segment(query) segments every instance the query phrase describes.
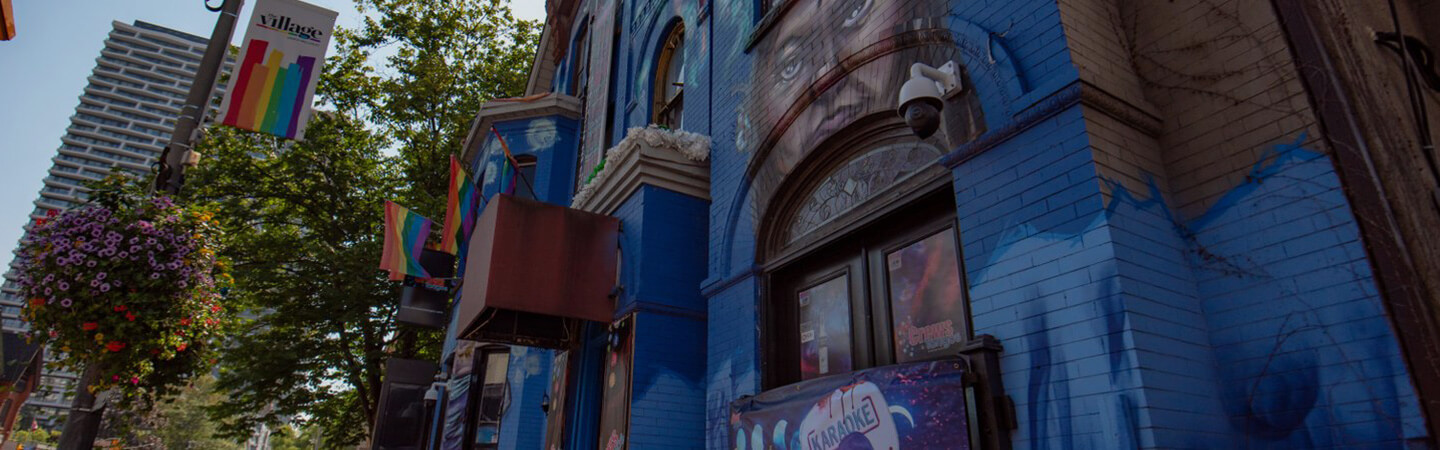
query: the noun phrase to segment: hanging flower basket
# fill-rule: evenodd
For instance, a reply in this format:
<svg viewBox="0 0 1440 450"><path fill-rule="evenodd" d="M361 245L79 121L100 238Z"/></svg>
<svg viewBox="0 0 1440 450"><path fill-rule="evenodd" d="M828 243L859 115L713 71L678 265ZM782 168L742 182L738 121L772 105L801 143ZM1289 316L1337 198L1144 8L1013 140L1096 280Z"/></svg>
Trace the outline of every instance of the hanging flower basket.
<svg viewBox="0 0 1440 450"><path fill-rule="evenodd" d="M220 234L217 222L204 210L178 207L167 198L147 199L139 195L110 193L96 196L103 200L37 221L18 253L18 283L26 303L21 316L31 324L31 337L58 352L57 366L79 373L91 364L101 368L100 381L92 390L115 388L127 398L143 392L163 394L184 382L190 375L212 364L213 343L227 316L221 302L223 289L232 282L216 252Z"/></svg>

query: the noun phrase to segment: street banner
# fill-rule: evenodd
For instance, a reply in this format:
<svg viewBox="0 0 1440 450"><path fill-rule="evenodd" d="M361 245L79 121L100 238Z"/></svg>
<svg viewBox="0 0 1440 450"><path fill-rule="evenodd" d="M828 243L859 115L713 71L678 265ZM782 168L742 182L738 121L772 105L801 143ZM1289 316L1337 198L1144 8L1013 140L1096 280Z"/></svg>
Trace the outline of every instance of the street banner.
<svg viewBox="0 0 1440 450"><path fill-rule="evenodd" d="M295 0L257 0L231 80L220 110L223 114L220 123L243 129L268 133L284 138L303 140L304 129L311 112L312 97L322 69L329 40L337 16L336 12Z"/></svg>
<svg viewBox="0 0 1440 450"><path fill-rule="evenodd" d="M969 449L966 398L963 381L964 369L956 359L880 367L808 380L731 402L730 438L733 448L806 450L903 449Z"/></svg>

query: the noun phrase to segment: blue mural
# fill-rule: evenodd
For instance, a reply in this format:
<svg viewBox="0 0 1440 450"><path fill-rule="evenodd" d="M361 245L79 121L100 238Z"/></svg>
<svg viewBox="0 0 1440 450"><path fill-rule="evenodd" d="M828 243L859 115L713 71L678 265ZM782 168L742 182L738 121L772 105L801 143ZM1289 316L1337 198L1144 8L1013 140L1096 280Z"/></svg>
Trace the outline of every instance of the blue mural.
<svg viewBox="0 0 1440 450"><path fill-rule="evenodd" d="M1017 407L1019 427L1012 435L1016 448L1226 448L1397 447L1424 433L1415 398L1381 304L1352 213L1328 157L1304 146L1305 136L1285 136L1202 215L1187 218L1169 208L1158 184L1129 187L1099 177L1081 113L1078 77L1054 1L968 2L928 0L912 4L873 2L805 3L796 11L833 20L836 29L893 30L899 25L944 28L947 48L906 59L963 64L978 111L966 144L945 158L953 169L964 261L976 333L992 333L1003 340L1002 379ZM662 310L673 317L641 322L649 333L636 344L651 357L638 357L632 415L638 437L680 448L697 445L691 416L702 389L705 448L730 449L728 404L760 390L759 311L763 288L756 265L756 236L769 202L819 142L855 122L891 113L890 94L904 76L896 56L842 61L870 46L848 45L848 36L810 29L824 20L773 23L751 43L762 18L756 1L624 1L615 65L627 68L613 84L613 133L650 122L652 64L666 29L679 17L687 28L685 129L712 137L710 203L691 207L709 220L675 224L681 214L657 206L666 196L647 193L627 207L623 306L649 315ZM574 171L577 124L559 120L559 137L529 131L529 122L500 130L519 153L553 138L565 153L552 161ZM639 245L641 235L681 231L709 248L674 251L669 238ZM690 272L680 282L657 273L705 263L702 298L692 298ZM573 57L556 72L556 91L568 91ZM897 8L914 8L926 21L883 22L904 15ZM570 185L543 183L553 199L570 196ZM790 50L780 36L815 37ZM505 181L487 177L486 192L496 191ZM695 343L672 353L662 347L677 342ZM665 418L685 417L680 432Z"/></svg>
<svg viewBox="0 0 1440 450"><path fill-rule="evenodd" d="M973 300L1026 305L1013 326L998 319L976 317L978 332L994 332L1006 342L1006 383L1022 412L1017 448L1083 447L1122 448L1157 445L1164 423L1178 414L1204 422L1217 415L1211 434L1188 434L1180 445L1201 447L1306 448L1368 445L1401 446L1406 439L1424 435L1423 425L1394 336L1385 317L1355 223L1331 163L1324 154L1304 148L1304 135L1268 150L1243 180L1200 216L1187 220L1169 209L1153 181L1144 201L1110 180L1111 200L1091 218L1039 232L1029 224L1012 226L969 272ZM1102 258L1082 271L1090 281L1081 292L1064 292L1058 305L1051 283L1067 284L1060 276L1015 289L1006 264L1050 260L1045 254L1073 255L1110 245L1114 258ZM1191 303L1200 313L1202 355L1186 356L1184 326L1169 324L1178 344L1149 348L1154 337L1141 332L1154 317L1144 304ZM1164 387L1172 373L1192 371L1192 391L1219 393L1219 404L1172 402L1182 396ZM1131 268L1138 264L1166 268L1163 258L1183 255L1183 261L1163 277ZM1103 353L1105 377L1087 377L1096 361L1085 357ZM1148 254L1130 253L1143 238ZM1154 423L1154 436L1147 436L1140 422ZM1145 291L1152 285L1169 290L1158 294ZM1095 307L1075 309L1078 301Z"/></svg>

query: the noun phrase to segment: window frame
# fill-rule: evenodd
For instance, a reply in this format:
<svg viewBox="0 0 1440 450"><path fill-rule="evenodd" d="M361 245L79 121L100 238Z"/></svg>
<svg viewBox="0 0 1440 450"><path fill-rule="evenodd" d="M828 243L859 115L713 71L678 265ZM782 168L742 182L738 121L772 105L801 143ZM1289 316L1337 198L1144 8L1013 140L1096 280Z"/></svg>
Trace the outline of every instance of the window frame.
<svg viewBox="0 0 1440 450"><path fill-rule="evenodd" d="M762 303L761 319L762 385L766 390L804 381L799 362L803 356L800 344L797 293L832 279L839 272L851 273L851 371L897 364L892 316L893 304L889 294L889 276L885 264L885 255L947 230L954 239L957 275L961 284L962 334L967 340L973 338L974 331L958 223L953 204L953 194L940 189L922 192L900 209L873 217L857 229L809 251L802 256L767 274L767 297ZM821 376L846 373L839 370ZM936 360L943 356L914 361Z"/></svg>
<svg viewBox="0 0 1440 450"><path fill-rule="evenodd" d="M517 197L535 200L540 200L539 193L535 191L537 183L538 167L539 162L536 156L528 154L515 155L515 164L512 177L514 188L511 193ZM524 193L528 191L528 196Z"/></svg>
<svg viewBox="0 0 1440 450"><path fill-rule="evenodd" d="M884 333L876 332L872 337L877 365L899 364L895 344L896 333L893 319L894 301L890 294L890 276L886 260L889 254L941 233L950 233L954 247L958 280L961 286L962 323L957 324L963 328L962 334L967 340L974 337L972 314L967 283L965 277L962 252L957 220L952 207L949 215L933 211L914 211L937 215L917 224L902 228L898 223L887 233L883 229L875 231L883 236L874 249L865 255L870 280L879 282L871 284L869 294L872 301L878 299L883 305L873 304L871 309L873 328L886 331ZM922 358L911 362L934 360L938 358Z"/></svg>
<svg viewBox="0 0 1440 450"><path fill-rule="evenodd" d="M479 348L474 354L475 362L473 367L479 368L471 373L472 378L470 392L471 397L468 419L469 432L466 437L466 447L474 450L487 449L494 449L499 447L499 439L494 443L478 443L480 429L482 409L487 398L485 394L486 386L484 382L489 368L489 357L493 355L504 355L506 359L506 366L503 380L499 385L500 393L499 397L498 414L493 421L486 421L485 424L493 423L496 431L497 437L502 429L504 413L508 407L509 387L508 374L510 365L508 360L510 353L509 347L500 345L490 345Z"/></svg>
<svg viewBox="0 0 1440 450"><path fill-rule="evenodd" d="M683 21L675 21L661 43L654 70L654 80L651 93L652 103L651 123L677 130L683 126L683 103L685 88L684 49L686 28ZM679 67L676 80L671 80L669 76L671 67L676 63L676 55L679 55ZM666 97L667 88L676 82L675 95Z"/></svg>

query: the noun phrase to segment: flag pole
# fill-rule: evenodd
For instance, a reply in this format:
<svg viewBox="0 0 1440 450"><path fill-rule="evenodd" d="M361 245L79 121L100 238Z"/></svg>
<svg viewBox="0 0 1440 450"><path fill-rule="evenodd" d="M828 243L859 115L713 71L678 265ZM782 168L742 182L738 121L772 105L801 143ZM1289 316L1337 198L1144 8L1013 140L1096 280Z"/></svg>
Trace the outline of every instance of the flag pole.
<svg viewBox="0 0 1440 450"><path fill-rule="evenodd" d="M153 190L159 193L174 195L178 194L184 181L184 169L198 163L199 155L192 147L207 106L210 102L213 90L231 41L243 0L224 0L220 8L211 7L207 0L206 8L220 14L201 62L191 86L185 103L178 118L169 143L162 152L157 162L158 169Z"/></svg>
<svg viewBox="0 0 1440 450"><path fill-rule="evenodd" d="M530 182L520 169L517 162L511 153L506 142L495 127L492 126L492 133L494 134L501 145L504 155L516 172L516 177L522 180L533 197L537 194Z"/></svg>

